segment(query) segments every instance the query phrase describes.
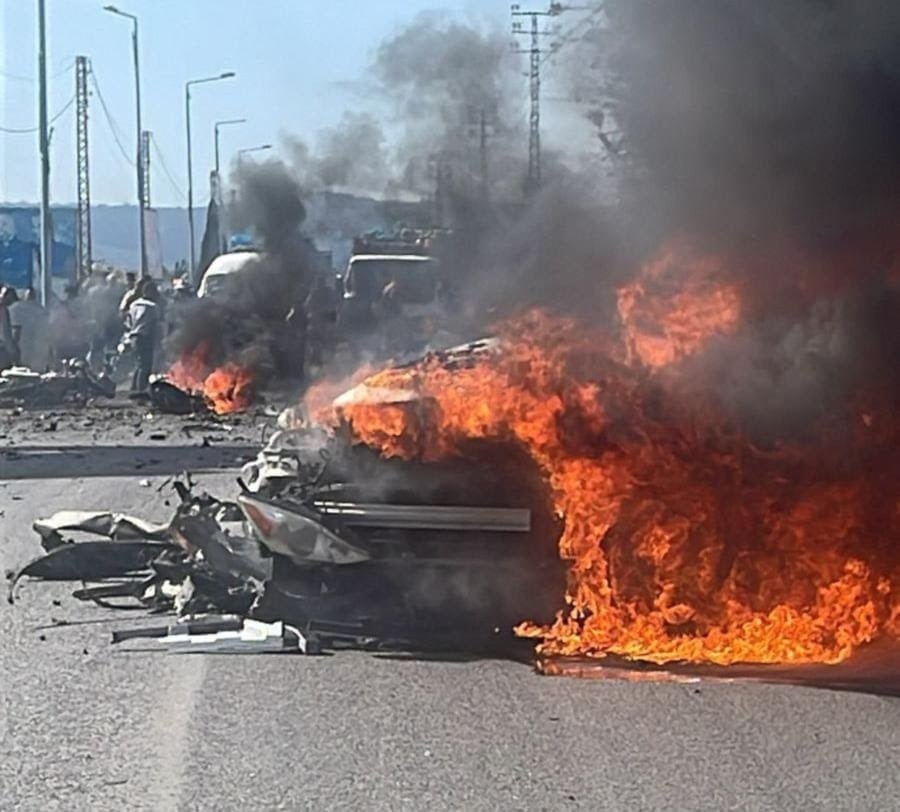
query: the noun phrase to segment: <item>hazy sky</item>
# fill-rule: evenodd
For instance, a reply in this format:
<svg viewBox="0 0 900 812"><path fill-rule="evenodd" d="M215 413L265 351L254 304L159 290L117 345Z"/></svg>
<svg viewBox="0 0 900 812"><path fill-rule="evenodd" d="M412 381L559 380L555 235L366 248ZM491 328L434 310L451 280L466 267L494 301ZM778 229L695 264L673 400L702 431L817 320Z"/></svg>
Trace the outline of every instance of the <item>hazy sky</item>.
<svg viewBox="0 0 900 812"><path fill-rule="evenodd" d="M213 162L213 124L216 119L247 117L249 123L222 130L223 159L241 148L268 142L278 145L280 133L289 132L312 139L319 130L335 123L345 109L371 108L378 103L366 82L368 65L379 42L423 10L442 8L466 18L508 27L509 0L212 0L121 0L115 5L139 16L144 128L152 131L180 193L164 176L155 150L152 154L151 188L154 205L181 205L186 182L184 115L184 81L234 70L238 78L193 88L192 112L195 202L205 201L206 179ZM130 21L101 10L108 0L46 0L48 17L48 73L50 77L50 115L58 113L74 95L74 57L87 55L130 160L135 150ZM36 0L0 0L0 128L30 128L37 120ZM118 148L95 93L91 98L91 179L93 203L132 202L135 197L135 173ZM39 193L37 135L0 132L0 201L37 200ZM67 204L76 200L74 157L75 125L73 104L56 122L52 137L52 201ZM523 105L528 95L523 77Z"/></svg>

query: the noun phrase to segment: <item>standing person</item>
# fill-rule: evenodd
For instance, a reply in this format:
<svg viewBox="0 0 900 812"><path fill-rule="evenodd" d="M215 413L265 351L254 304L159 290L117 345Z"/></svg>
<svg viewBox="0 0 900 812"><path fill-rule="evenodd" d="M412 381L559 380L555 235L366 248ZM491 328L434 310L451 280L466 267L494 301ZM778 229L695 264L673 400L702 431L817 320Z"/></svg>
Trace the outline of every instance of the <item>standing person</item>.
<svg viewBox="0 0 900 812"><path fill-rule="evenodd" d="M133 378L130 397L140 396L146 393L153 367L154 355L159 328L158 291L152 279L146 278L137 283L137 294L128 311L128 337L135 350L137 364Z"/></svg>
<svg viewBox="0 0 900 812"><path fill-rule="evenodd" d="M120 300L119 307L119 312L123 319L127 318L131 305L138 297L138 288L139 284L136 272L127 272L126 277L127 289Z"/></svg>
<svg viewBox="0 0 900 812"><path fill-rule="evenodd" d="M15 289L4 285L0 290L0 370L14 366L18 360L18 349L15 338L10 313L10 307L17 299Z"/></svg>
<svg viewBox="0 0 900 812"><path fill-rule="evenodd" d="M23 298L9 306L9 313L19 350L20 363L36 372L45 372L50 362L50 346L47 314L43 307L38 303L36 293L33 287L28 287Z"/></svg>

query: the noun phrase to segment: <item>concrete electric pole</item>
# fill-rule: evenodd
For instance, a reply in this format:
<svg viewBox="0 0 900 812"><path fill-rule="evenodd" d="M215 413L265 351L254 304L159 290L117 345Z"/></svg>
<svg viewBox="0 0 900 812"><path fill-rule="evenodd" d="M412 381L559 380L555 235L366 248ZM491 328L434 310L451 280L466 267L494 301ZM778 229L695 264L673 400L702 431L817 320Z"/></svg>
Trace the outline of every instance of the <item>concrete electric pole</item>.
<svg viewBox="0 0 900 812"><path fill-rule="evenodd" d="M148 211L151 207L150 176L150 149L151 131L144 130L142 133L141 150L142 156L142 178L143 206L145 211Z"/></svg>
<svg viewBox="0 0 900 812"><path fill-rule="evenodd" d="M89 66L87 56L77 56L75 68L76 82L76 159L77 181L77 210L76 257L78 278L83 279L90 275L92 259L89 155L88 118L88 91L87 87Z"/></svg>
<svg viewBox="0 0 900 812"><path fill-rule="evenodd" d="M39 120L39 147L41 170L40 241L40 300L43 307L49 307L51 296L52 274L52 238L53 234L49 198L49 179L50 175L47 94L45 0L38 0L38 38Z"/></svg>

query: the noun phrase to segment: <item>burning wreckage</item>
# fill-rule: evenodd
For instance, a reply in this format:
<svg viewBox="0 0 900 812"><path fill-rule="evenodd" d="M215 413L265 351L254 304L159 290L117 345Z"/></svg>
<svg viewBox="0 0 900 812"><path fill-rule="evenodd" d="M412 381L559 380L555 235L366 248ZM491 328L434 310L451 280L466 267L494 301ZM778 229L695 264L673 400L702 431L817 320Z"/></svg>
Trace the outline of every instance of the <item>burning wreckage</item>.
<svg viewBox="0 0 900 812"><path fill-rule="evenodd" d="M710 262L669 246L616 297L623 335L613 339L577 322L536 311L501 325L495 339L425 356L423 360L375 373L333 400L334 387L319 384L306 395L304 425L277 433L239 480L241 491L234 501L221 501L180 482L181 504L168 526L148 526L127 517L58 515L35 525L48 552L15 576L104 581L76 592L77 597L105 602L125 598L205 624L203 613L229 613L221 625L159 627L148 632L181 650L192 640L212 651L258 646L316 651L324 645L472 646L518 637L537 640L538 667L543 673L668 679L751 678L897 691L899 622L896 493L896 413L868 392L793 443L754 444L680 372L702 348L739 331L741 304L737 291L710 274ZM73 527L107 534L114 542L64 543L59 533ZM678 296L669 296L672 279L685 269Z"/></svg>
<svg viewBox="0 0 900 812"><path fill-rule="evenodd" d="M276 433L238 481L241 491L232 502L195 492L191 479L174 483L181 502L169 524L155 524L119 514L67 510L33 524L46 553L13 575L10 600L20 578L92 582L73 593L78 599L119 606L124 602L187 618L187 623L114 633L115 642L148 635L176 645L191 631L199 635L188 650L199 651L219 632L221 638L212 650L267 649L273 640L270 623L280 622L277 646L312 652L327 644L482 647L508 641L508 631L526 615L551 620L564 586L564 573L553 543L555 523L539 477L515 449L487 460L482 454L424 463L387 458L355 442L348 424L308 426ZM493 345L481 343L437 355L449 368L472 364ZM68 530L105 538L75 542L62 536ZM336 410L366 389L364 385L334 402Z"/></svg>

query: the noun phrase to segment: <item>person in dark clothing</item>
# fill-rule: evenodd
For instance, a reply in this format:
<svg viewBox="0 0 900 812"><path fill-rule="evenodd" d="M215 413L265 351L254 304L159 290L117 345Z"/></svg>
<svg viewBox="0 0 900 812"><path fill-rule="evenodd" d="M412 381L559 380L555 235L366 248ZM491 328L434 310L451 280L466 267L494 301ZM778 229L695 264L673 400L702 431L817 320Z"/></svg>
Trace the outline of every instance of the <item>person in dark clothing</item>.
<svg viewBox="0 0 900 812"><path fill-rule="evenodd" d="M128 310L128 339L134 348L137 362L133 377L130 397L140 396L146 393L153 368L154 356L159 325L159 312L157 307L158 291L152 279L146 278L138 282L137 295Z"/></svg>
<svg viewBox="0 0 900 812"><path fill-rule="evenodd" d="M0 371L18 363L19 355L18 346L10 314L10 308L18 299L15 289L9 286L2 286L0 290Z"/></svg>

